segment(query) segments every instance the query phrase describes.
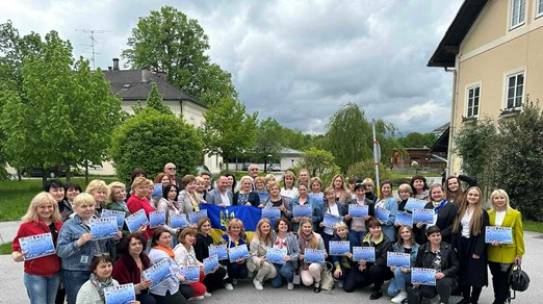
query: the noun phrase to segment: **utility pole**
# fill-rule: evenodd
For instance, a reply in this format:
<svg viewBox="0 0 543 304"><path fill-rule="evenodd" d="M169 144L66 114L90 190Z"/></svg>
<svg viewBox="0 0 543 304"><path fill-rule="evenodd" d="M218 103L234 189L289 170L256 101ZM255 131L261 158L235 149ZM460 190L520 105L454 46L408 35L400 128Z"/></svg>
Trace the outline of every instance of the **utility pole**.
<svg viewBox="0 0 543 304"><path fill-rule="evenodd" d="M89 35L90 41L90 45L88 45L91 49L91 61L93 70L96 70L96 58L96 54L100 54L99 53L95 51L95 48L97 41L95 37L95 34L101 34L106 32L105 30L87 29L76 29L76 31L86 33Z"/></svg>

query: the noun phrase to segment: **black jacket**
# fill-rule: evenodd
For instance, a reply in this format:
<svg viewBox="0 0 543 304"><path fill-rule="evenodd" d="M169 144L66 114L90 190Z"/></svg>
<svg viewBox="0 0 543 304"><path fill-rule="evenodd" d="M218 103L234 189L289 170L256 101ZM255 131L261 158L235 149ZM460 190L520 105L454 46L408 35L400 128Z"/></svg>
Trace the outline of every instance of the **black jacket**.
<svg viewBox="0 0 543 304"><path fill-rule="evenodd" d="M371 246L375 248L375 255L376 261L373 263L368 263L369 266L373 265L386 267L387 263L387 253L390 249L392 247L392 243L383 233L383 241L375 246L370 244L369 242L365 241L361 245L367 247Z"/></svg>
<svg viewBox="0 0 543 304"><path fill-rule="evenodd" d="M455 278L459 269L459 263L458 258L452 246L447 243L442 242L439 250L441 257L441 271L446 277ZM428 242L420 247L416 258L415 267L428 268L433 268L433 262L436 255L435 253L431 252L429 243Z"/></svg>
<svg viewBox="0 0 543 304"><path fill-rule="evenodd" d="M213 244L213 240L211 236L205 236L200 233L198 233L195 245L194 246L195 253L196 257L199 261L204 261L202 260L209 257L209 246Z"/></svg>
<svg viewBox="0 0 543 304"><path fill-rule="evenodd" d="M441 232L442 239L444 242L451 243L452 241L452 229L455 218L458 210L455 204L448 202L438 212L438 218L437 216L436 226L440 228ZM414 229L416 236L416 241L420 244L424 244L427 240L425 234L426 228L422 229ZM432 202L428 202L425 207L427 209L434 209Z"/></svg>

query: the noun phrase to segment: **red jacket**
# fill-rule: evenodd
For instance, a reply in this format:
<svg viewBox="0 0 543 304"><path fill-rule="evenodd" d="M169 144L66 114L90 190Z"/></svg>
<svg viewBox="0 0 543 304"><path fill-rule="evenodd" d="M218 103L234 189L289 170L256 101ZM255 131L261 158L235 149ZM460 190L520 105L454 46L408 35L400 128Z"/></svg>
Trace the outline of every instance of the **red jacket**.
<svg viewBox="0 0 543 304"><path fill-rule="evenodd" d="M141 279L141 272L140 270L131 256L127 254L123 254L120 259L115 262L113 268L112 277L120 283L118 284L126 284L131 283L136 284L140 283ZM146 254L142 252L141 257L142 265L144 270L150 267L150 261Z"/></svg>
<svg viewBox="0 0 543 304"><path fill-rule="evenodd" d="M142 209L143 209L148 217L151 212L155 211L155 209L150 203L147 198L139 198L134 194L132 195L131 195L127 202L127 207L130 213L132 214ZM148 226L145 234L148 239L152 238L153 232Z"/></svg>
<svg viewBox="0 0 543 304"><path fill-rule="evenodd" d="M24 272L34 275L47 276L54 275L60 271L61 259L56 255L51 255L42 257L24 262ZM48 226L42 221L37 222L34 221L30 222L25 222L20 225L17 234L12 243L12 251L21 251L21 247L19 242L19 238L51 232ZM55 223L55 227L59 232L63 222L60 221Z"/></svg>

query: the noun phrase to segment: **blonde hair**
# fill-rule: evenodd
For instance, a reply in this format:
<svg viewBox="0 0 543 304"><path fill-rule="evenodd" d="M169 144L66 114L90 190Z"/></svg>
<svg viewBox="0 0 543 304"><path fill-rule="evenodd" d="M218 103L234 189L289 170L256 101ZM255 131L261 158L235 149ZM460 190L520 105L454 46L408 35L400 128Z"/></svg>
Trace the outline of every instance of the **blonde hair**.
<svg viewBox="0 0 543 304"><path fill-rule="evenodd" d="M295 187L296 183L296 177L294 173L292 171L288 170L284 172L284 174L282 179L285 190L286 188L287 190L286 179L287 176L292 177L292 186L288 189L293 189Z"/></svg>
<svg viewBox="0 0 543 304"><path fill-rule="evenodd" d="M255 190L256 189L256 185L259 181L260 182L263 184L265 190L266 188L266 181L265 177L259 176L255 178L254 182L255 186Z"/></svg>
<svg viewBox="0 0 543 304"><path fill-rule="evenodd" d="M271 193L271 190L274 186L278 188L279 189L280 189L280 185L276 182L272 181L269 181L266 186L266 187L269 193L270 191Z"/></svg>
<svg viewBox="0 0 543 304"><path fill-rule="evenodd" d="M234 225L239 225L240 227L240 238L246 239L245 238L245 231L243 223L240 219L234 218L230 220L226 228L227 233L230 234L231 227Z"/></svg>
<svg viewBox="0 0 543 304"><path fill-rule="evenodd" d="M142 176L137 176L132 183L131 187L132 191L137 187L143 186L147 186L148 183L146 178Z"/></svg>
<svg viewBox="0 0 543 304"><path fill-rule="evenodd" d="M272 233L273 229L270 220L266 218L262 218L257 224L255 233L256 233L257 238L260 242L264 242L264 245L270 245L272 242ZM267 223L270 227L270 232L266 235L264 239L262 237L261 230L261 226Z"/></svg>
<svg viewBox="0 0 543 304"><path fill-rule="evenodd" d="M319 241L314 231L312 222L308 219L304 219L299 223L298 234L298 239L301 240L306 240L306 239L303 234L303 228L302 228L304 224L308 224L312 227L311 234L311 238L309 241L309 247L315 250L318 246Z"/></svg>
<svg viewBox="0 0 543 304"><path fill-rule="evenodd" d="M314 177L310 179L309 186L309 190L312 191L312 186L314 183L318 183L320 187L321 192L323 187L321 179L318 177Z"/></svg>
<svg viewBox="0 0 543 304"><path fill-rule="evenodd" d="M242 188L241 188L244 181L249 180L252 185L253 183L253 178L247 175L246 175L242 177L241 178L239 181L239 191L242 192ZM250 188L249 192L253 191Z"/></svg>
<svg viewBox="0 0 543 304"><path fill-rule="evenodd" d="M96 205L96 202L94 198L91 194L84 192L83 192L79 194L74 198L73 205L75 207L77 207L83 204L92 204Z"/></svg>
<svg viewBox="0 0 543 304"><path fill-rule="evenodd" d="M400 184L397 191L398 195L401 192L407 192L411 194L413 194L413 191L410 185L406 183L402 183L404 184Z"/></svg>
<svg viewBox="0 0 543 304"><path fill-rule="evenodd" d="M345 222L341 221L342 222L338 222L334 227L334 230L336 233L339 228L343 228L348 230L348 226Z"/></svg>
<svg viewBox="0 0 543 304"><path fill-rule="evenodd" d="M264 177L265 181L265 184L269 183L271 181L277 182L276 177L272 174L268 174Z"/></svg>
<svg viewBox="0 0 543 304"><path fill-rule="evenodd" d="M114 182L113 182L108 185L109 189L109 198L111 202L115 202L114 193L116 189L121 189L125 191L126 191L126 185L120 182L116 181Z"/></svg>
<svg viewBox="0 0 543 304"><path fill-rule="evenodd" d="M102 191L106 193L106 197L109 197L109 189L107 185L104 180L94 179L96 180L92 180L87 186L85 192L92 194L94 192L98 191Z"/></svg>
<svg viewBox="0 0 543 304"><path fill-rule="evenodd" d="M373 179L368 177L369 178L365 178L362 182L364 185L368 185L368 184L374 187L375 187L375 185Z"/></svg>
<svg viewBox="0 0 543 304"><path fill-rule="evenodd" d="M496 189L491 193L490 200L491 206L491 210L495 210L494 202L494 198L498 196L503 196L505 199L507 209L511 208L510 204L510 200L509 196L505 190L501 189Z"/></svg>
<svg viewBox="0 0 543 304"><path fill-rule="evenodd" d="M39 221L39 217L37 211L38 207L42 204L49 203L53 205L53 213L51 217L52 222L56 222L61 221L61 217L59 211L58 203L50 193L46 192L41 192L36 195L32 199L26 213L21 219L24 222L35 222Z"/></svg>

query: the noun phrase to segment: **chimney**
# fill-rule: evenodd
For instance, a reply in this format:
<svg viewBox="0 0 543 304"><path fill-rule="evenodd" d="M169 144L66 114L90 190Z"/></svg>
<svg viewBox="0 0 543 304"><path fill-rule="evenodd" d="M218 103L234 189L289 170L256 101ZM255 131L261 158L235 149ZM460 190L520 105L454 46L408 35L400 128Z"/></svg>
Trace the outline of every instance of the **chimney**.
<svg viewBox="0 0 543 304"><path fill-rule="evenodd" d="M115 71L119 71L119 58L113 58L113 70Z"/></svg>

